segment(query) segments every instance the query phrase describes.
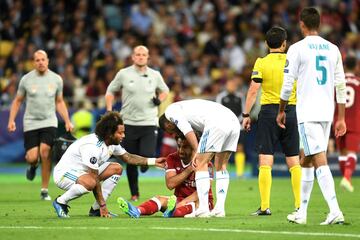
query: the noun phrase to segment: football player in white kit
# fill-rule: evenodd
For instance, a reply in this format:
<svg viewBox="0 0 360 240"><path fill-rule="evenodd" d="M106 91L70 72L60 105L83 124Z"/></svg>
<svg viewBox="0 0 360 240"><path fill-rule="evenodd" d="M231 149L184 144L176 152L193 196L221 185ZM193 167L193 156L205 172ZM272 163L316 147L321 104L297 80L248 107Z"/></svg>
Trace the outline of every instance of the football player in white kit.
<svg viewBox="0 0 360 240"><path fill-rule="evenodd" d="M195 213L195 217L208 217L212 216L219 217L225 217L225 203L229 182L229 174L227 170L227 164L231 153L236 151L240 130L240 124L238 119L232 111L222 105L215 102L205 100L195 99L193 100L187 100L174 103L168 106L164 113L159 119L159 124L162 129L169 133L183 134L192 147L193 151L193 163L196 168L195 178L199 202L199 206ZM210 213L208 201L208 197L210 185L210 179L208 169L208 162L215 157L216 181L216 203L214 208ZM202 132L202 135L198 143L194 130Z"/></svg>
<svg viewBox="0 0 360 240"><path fill-rule="evenodd" d="M59 162L54 169L54 181L58 187L66 191L65 193L54 200L53 205L59 218L68 218L68 202L81 196L93 190L96 201L92 206L89 213L90 216L111 217L106 206L106 201L116 186L122 172L122 166L118 163L108 162L110 156L118 157L127 163L138 165L155 165L162 168L164 167L165 158L147 158L128 153L120 144L125 135L125 130L123 121L118 112L109 112L104 115L96 125L95 133L87 135L74 142L66 151ZM101 180L104 183L100 184Z"/></svg>
<svg viewBox="0 0 360 240"><path fill-rule="evenodd" d="M281 94L281 101L277 121L280 127L285 128L285 107L290 95L295 80L297 79L297 114L300 138L304 147L305 159L302 165L301 204L299 210L292 214L288 215L288 221L300 224L306 224L307 216L307 208L314 181L314 166L320 188L330 210L326 220L320 225L341 224L344 222L344 217L339 207L335 191L334 180L327 162L327 158L326 154L330 131L334 113L334 89L336 89L336 98L339 108L339 113L338 118L335 124L335 137L344 135L346 131L345 117L346 87L341 55L338 47L318 35L318 31L320 23L320 15L315 8L304 8L300 15L300 28L305 38L289 47L287 55L287 59L284 71L284 79Z"/></svg>

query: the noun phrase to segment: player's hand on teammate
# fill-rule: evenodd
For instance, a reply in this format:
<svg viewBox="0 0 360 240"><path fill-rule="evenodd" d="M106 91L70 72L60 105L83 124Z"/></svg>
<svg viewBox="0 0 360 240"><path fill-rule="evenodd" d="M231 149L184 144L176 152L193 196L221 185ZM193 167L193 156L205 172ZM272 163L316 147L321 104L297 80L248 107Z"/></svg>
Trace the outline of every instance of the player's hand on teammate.
<svg viewBox="0 0 360 240"><path fill-rule="evenodd" d="M251 129L251 118L249 117L245 117L244 119L243 117L242 126L245 130L246 131L250 131Z"/></svg>
<svg viewBox="0 0 360 240"><path fill-rule="evenodd" d="M277 116L276 121L279 127L284 129L286 128L285 123L286 125L286 115L285 111L279 111Z"/></svg>
<svg viewBox="0 0 360 240"><path fill-rule="evenodd" d="M8 123L8 127L7 128L9 132L14 132L16 129L16 123L13 121Z"/></svg>
<svg viewBox="0 0 360 240"><path fill-rule="evenodd" d="M345 135L347 129L346 128L346 124L344 120L338 120L337 122L336 120L335 127L335 136L336 138L341 136Z"/></svg>
<svg viewBox="0 0 360 240"><path fill-rule="evenodd" d="M163 169L165 168L166 158L167 157L161 157L157 158L155 162L155 166Z"/></svg>

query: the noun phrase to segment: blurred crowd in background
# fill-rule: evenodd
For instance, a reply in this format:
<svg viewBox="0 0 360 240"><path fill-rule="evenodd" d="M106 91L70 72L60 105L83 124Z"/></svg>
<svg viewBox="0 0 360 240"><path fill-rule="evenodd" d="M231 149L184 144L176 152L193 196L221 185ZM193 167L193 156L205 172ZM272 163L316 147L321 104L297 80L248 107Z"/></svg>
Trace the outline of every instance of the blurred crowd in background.
<svg viewBox="0 0 360 240"><path fill-rule="evenodd" d="M141 44L146 45L150 52L150 66L160 71L171 91L167 103L183 99L200 98L215 100L217 95L226 88L228 79L235 79L235 88L243 98L244 103L253 65L256 59L267 54L264 38L266 31L273 25L283 26L288 32L288 46L302 38L298 25L298 13L304 6L318 6L321 13L322 26L320 34L338 46L344 58L349 54L353 54L360 60L360 0L310 0L306 1L288 0L164 0L142 1L110 0L1 0L0 5L0 86L1 90L0 109L8 109L10 104L16 93L18 82L23 75L32 69L32 57L35 50L40 49L47 51L50 61L50 69L61 75L64 81L64 96L70 108L78 109L85 99L90 100L89 109L104 107L104 95L108 85L118 70L131 64L131 53L134 46Z"/></svg>

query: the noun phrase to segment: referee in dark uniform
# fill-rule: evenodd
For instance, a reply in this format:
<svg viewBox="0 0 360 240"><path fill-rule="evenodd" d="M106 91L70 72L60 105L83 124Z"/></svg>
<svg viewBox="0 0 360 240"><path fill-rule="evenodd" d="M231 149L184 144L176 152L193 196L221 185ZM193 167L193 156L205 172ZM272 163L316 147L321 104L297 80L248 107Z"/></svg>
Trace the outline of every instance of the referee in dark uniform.
<svg viewBox="0 0 360 240"><path fill-rule="evenodd" d="M158 119L158 106L166 97L169 91L168 88L159 72L147 66L149 58L149 50L144 46L141 45L134 48L132 55L133 65L120 70L108 87L105 97L107 111L111 111L115 93L121 91L122 108L120 112L125 124L125 138L122 144L125 149L130 153L148 157L154 157L156 153L156 148L158 129L157 125ZM126 169L131 195L131 200L137 201L139 197L138 176L138 171L137 166L128 164Z"/></svg>

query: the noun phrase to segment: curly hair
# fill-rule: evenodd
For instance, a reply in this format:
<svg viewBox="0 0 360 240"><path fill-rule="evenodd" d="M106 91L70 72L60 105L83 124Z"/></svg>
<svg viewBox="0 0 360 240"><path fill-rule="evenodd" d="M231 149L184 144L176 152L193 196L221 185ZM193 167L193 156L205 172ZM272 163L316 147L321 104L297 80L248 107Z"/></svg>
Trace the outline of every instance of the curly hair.
<svg viewBox="0 0 360 240"><path fill-rule="evenodd" d="M113 112L108 112L102 116L100 120L96 123L95 133L99 139L100 141L104 141L107 138L112 135L117 131L118 127L118 125L122 125L124 124L122 119L119 113L117 112L111 111Z"/></svg>

